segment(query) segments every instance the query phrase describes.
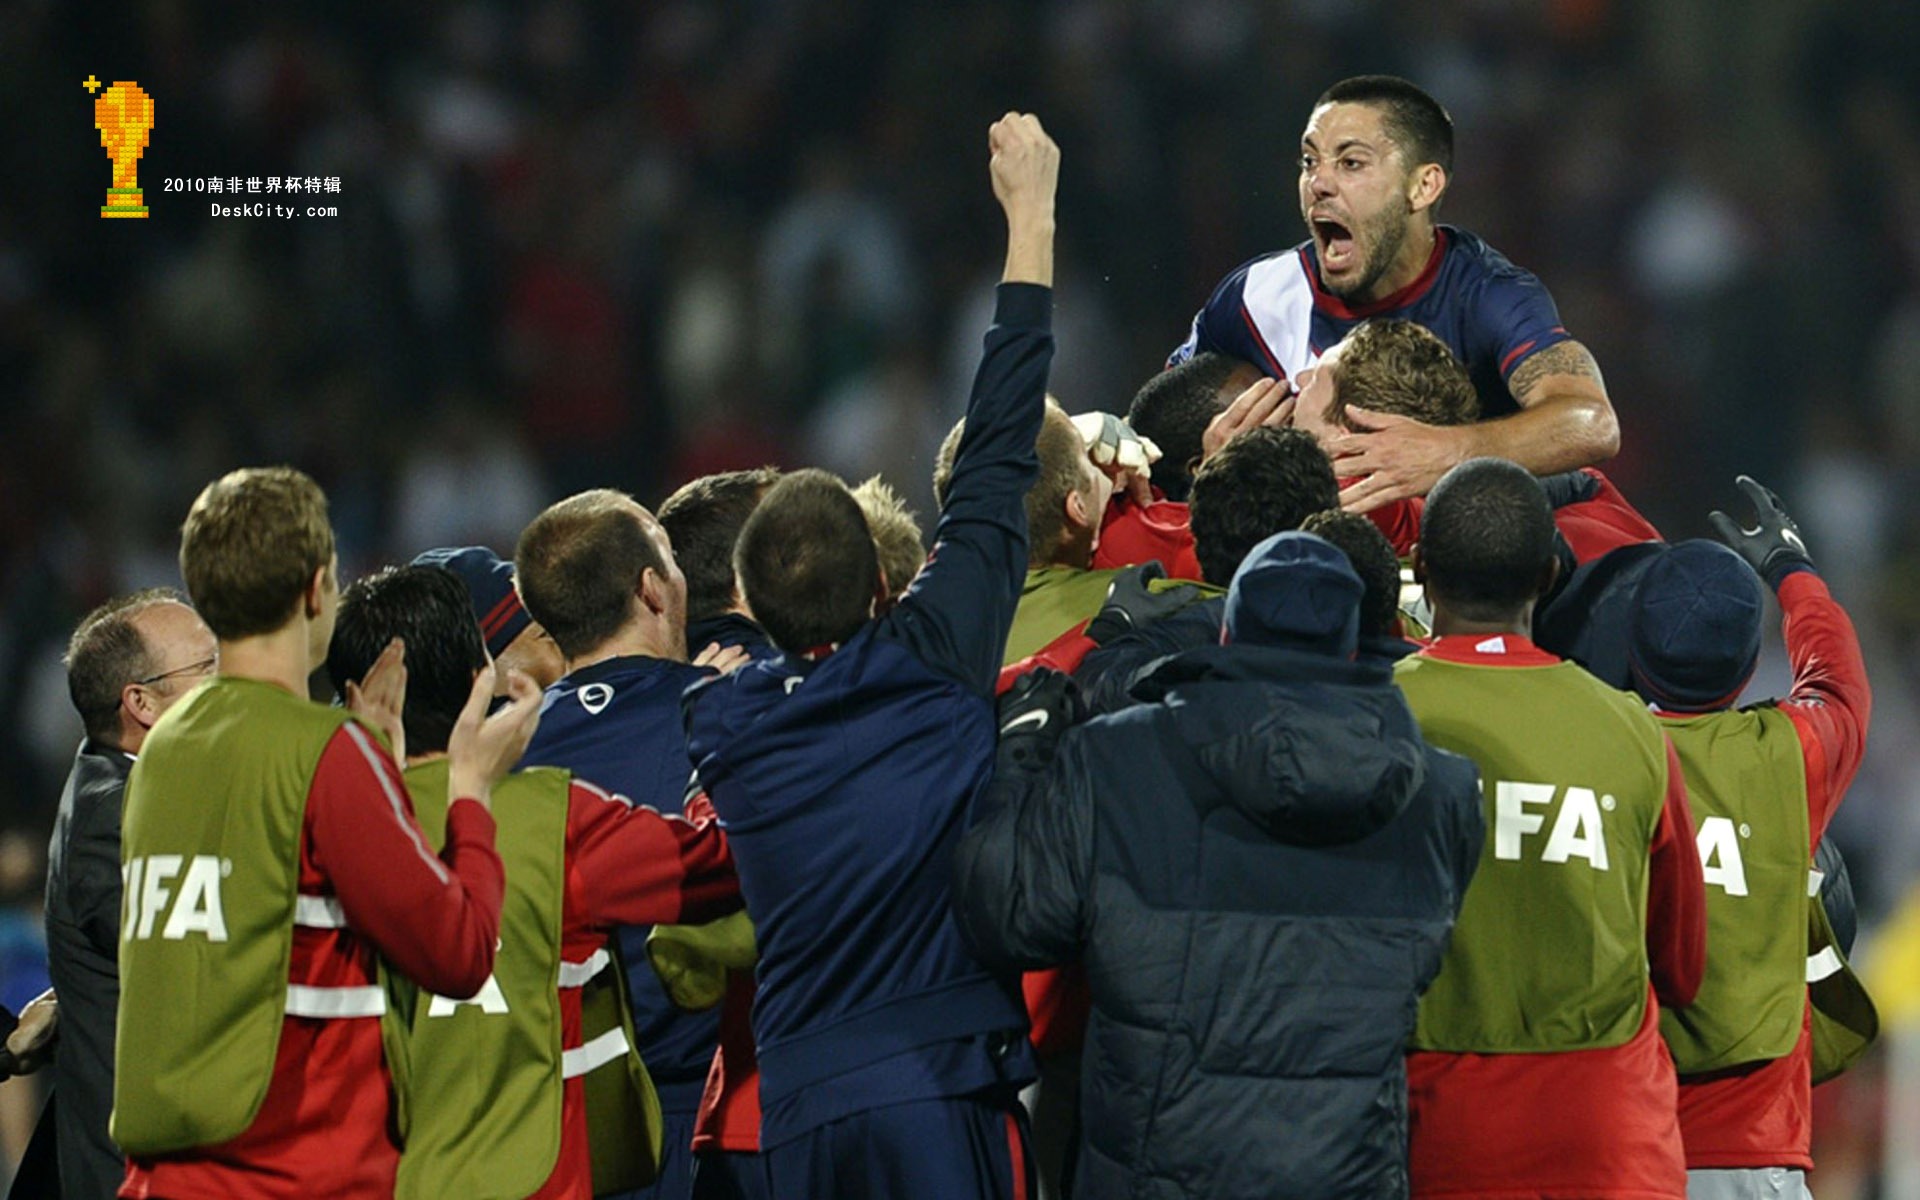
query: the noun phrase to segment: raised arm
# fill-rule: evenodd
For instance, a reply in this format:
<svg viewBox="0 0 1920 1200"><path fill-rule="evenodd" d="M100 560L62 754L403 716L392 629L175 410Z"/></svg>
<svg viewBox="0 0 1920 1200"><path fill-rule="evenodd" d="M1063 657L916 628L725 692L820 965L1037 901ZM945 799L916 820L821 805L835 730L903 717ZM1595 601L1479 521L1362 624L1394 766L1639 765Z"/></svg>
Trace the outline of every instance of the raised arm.
<svg viewBox="0 0 1920 1200"><path fill-rule="evenodd" d="M1745 475L1736 480L1755 508L1759 525L1747 530L1722 511L1709 516L1717 532L1776 591L1783 613L1784 640L1793 672L1792 691L1779 707L1792 719L1804 750L1812 844L1818 844L1832 815L1861 765L1873 702L1862 651L1854 625L1817 575L1802 535L1773 492Z"/></svg>
<svg viewBox="0 0 1920 1200"><path fill-rule="evenodd" d="M885 634L906 641L923 661L985 695L990 697L1025 574L1028 552L1024 497L1039 472L1035 451L1053 345L1050 327L1055 190L1059 152L1034 116L1011 113L994 124L989 134L992 187L1006 214L1008 237L1003 278L968 407L965 428L928 562L898 606L882 620Z"/></svg>

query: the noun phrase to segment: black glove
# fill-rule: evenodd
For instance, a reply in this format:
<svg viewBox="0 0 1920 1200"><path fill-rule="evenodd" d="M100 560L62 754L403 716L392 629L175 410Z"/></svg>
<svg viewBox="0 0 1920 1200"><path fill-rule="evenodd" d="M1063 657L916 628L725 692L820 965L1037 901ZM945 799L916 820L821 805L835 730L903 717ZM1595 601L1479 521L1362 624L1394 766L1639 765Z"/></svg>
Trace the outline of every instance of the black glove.
<svg viewBox="0 0 1920 1200"><path fill-rule="evenodd" d="M1040 770L1047 765L1060 738L1084 715L1078 688L1070 676L1049 668L1039 668L1020 677L998 700L999 750L1001 761L1023 769Z"/></svg>
<svg viewBox="0 0 1920 1200"><path fill-rule="evenodd" d="M1746 560L1768 585L1776 590L1789 572L1802 568L1811 570L1813 565L1805 543L1795 523L1784 510L1775 494L1746 475L1739 475L1735 481L1753 503L1759 519L1759 526L1752 530L1742 529L1731 517L1717 510L1710 513L1709 519L1721 539Z"/></svg>
<svg viewBox="0 0 1920 1200"><path fill-rule="evenodd" d="M1149 587L1153 581L1167 579L1166 570L1157 560L1125 570L1116 575L1110 586L1102 608L1085 629L1085 635L1097 645L1105 646L1115 638L1172 614L1201 599L1198 589L1191 586L1178 586L1156 591Z"/></svg>

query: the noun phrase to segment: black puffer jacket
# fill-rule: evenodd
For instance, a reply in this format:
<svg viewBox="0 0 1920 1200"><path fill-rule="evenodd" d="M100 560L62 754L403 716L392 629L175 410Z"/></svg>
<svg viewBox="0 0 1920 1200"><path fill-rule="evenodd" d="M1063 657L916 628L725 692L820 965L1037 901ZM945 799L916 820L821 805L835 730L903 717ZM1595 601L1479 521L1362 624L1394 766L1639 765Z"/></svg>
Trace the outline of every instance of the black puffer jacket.
<svg viewBox="0 0 1920 1200"><path fill-rule="evenodd" d="M1025 970L1079 959L1087 965L1094 1003L1085 1052L1079 1197L1313 1198L1405 1196L1407 1190L1404 1049L1419 995L1434 976L1484 837L1476 769L1465 759L1426 746L1386 666L1263 647L1214 647L1179 654L1146 678L1135 693L1148 702L1069 731L1043 776L1006 755L957 858L962 927L985 958Z"/></svg>

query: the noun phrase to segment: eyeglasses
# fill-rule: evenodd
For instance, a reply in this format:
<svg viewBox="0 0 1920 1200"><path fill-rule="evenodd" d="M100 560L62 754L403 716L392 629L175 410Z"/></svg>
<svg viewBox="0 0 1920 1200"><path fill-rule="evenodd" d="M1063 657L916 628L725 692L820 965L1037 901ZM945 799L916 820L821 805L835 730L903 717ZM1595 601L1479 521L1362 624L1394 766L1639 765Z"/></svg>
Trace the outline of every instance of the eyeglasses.
<svg viewBox="0 0 1920 1200"><path fill-rule="evenodd" d="M214 656L177 668L134 681L137 685L148 686L173 677L187 675L203 675L211 673L217 666L218 658Z"/></svg>

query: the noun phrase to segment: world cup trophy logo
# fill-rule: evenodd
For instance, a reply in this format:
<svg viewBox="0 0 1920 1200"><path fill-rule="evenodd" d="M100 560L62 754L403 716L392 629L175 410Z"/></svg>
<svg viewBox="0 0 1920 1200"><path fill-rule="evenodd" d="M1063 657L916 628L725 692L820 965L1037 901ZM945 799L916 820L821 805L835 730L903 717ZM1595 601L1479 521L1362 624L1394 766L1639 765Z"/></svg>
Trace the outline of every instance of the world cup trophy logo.
<svg viewBox="0 0 1920 1200"><path fill-rule="evenodd" d="M106 206L101 209L102 218L146 218L149 214L137 181L137 163L147 145L154 120L154 102L136 82L117 81L95 99L95 124L112 165L112 186L107 191ZM91 92L101 85L91 75L83 85Z"/></svg>

